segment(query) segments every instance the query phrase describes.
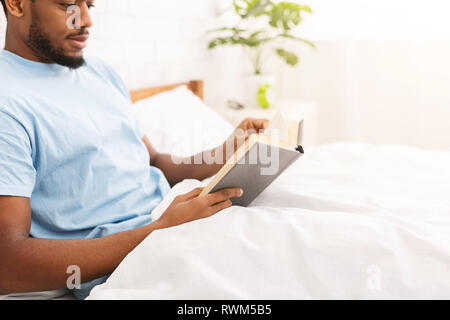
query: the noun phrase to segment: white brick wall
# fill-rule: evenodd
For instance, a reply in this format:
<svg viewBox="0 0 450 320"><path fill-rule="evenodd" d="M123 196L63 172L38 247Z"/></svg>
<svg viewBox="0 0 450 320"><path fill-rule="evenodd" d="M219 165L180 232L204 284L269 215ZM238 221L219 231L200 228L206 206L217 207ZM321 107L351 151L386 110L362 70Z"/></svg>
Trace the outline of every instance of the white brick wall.
<svg viewBox="0 0 450 320"><path fill-rule="evenodd" d="M98 56L111 64L122 76L129 88L133 89L195 79L205 79L205 100L212 105L217 105L223 103L227 92L232 91L230 81L224 80L239 73L239 66L235 63L239 61L239 52L234 49L211 52L207 50L207 38L206 31L215 27L218 19L216 14L224 0L96 0L96 7L93 11L94 26L91 31L91 36L86 54ZM0 46L3 47L4 40L5 18L0 13ZM228 59L235 56L236 60Z"/></svg>

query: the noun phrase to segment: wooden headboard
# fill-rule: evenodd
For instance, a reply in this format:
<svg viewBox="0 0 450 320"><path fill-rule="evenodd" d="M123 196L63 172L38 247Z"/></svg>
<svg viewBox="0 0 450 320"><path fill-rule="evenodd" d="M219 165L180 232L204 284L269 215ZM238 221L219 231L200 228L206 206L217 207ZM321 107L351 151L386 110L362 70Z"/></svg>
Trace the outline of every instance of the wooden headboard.
<svg viewBox="0 0 450 320"><path fill-rule="evenodd" d="M131 91L130 94L132 102L134 103L138 101L155 95L164 92L169 91L181 86L185 85L198 97L203 100L204 97L203 92L203 80L194 80L184 83L180 83L169 85L154 87L137 90Z"/></svg>

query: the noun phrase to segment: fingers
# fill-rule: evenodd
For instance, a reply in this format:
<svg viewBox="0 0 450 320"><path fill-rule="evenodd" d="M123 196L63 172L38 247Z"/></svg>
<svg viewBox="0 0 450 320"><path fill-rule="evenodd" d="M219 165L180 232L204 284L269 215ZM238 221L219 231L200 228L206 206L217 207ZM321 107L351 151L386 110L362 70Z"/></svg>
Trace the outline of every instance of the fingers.
<svg viewBox="0 0 450 320"><path fill-rule="evenodd" d="M211 216L219 212L232 206L232 202L231 200L228 200L221 202L210 207L209 212L209 216Z"/></svg>
<svg viewBox="0 0 450 320"><path fill-rule="evenodd" d="M262 129L264 130L268 129L270 125L270 121L266 119L263 119L262 122Z"/></svg>
<svg viewBox="0 0 450 320"><path fill-rule="evenodd" d="M252 119L254 129L257 130L263 130L268 128L270 123L270 121L266 119Z"/></svg>
<svg viewBox="0 0 450 320"><path fill-rule="evenodd" d="M242 193L240 188L230 188L219 191L213 194L199 197L204 188L197 188L188 193L177 196L157 221L158 225L157 228L160 229L168 228L201 219L209 217L220 211L232 206L231 198L240 197Z"/></svg>
<svg viewBox="0 0 450 320"><path fill-rule="evenodd" d="M232 137L233 148L233 152L235 151L242 145L250 138L248 130L242 134L236 135ZM227 147L227 146L228 145L224 146Z"/></svg>
<svg viewBox="0 0 450 320"><path fill-rule="evenodd" d="M228 200L232 198L238 198L242 196L244 191L240 188L227 188L208 195L206 197L207 205L212 206L216 205L217 204Z"/></svg>
<svg viewBox="0 0 450 320"><path fill-rule="evenodd" d="M187 201L199 196L201 192L202 192L204 188L199 188L201 187L197 188L196 188L189 192L190 193L180 195L176 197L177 200L182 201Z"/></svg>
<svg viewBox="0 0 450 320"><path fill-rule="evenodd" d="M269 128L270 122L269 120L265 119L260 119L248 118L244 120L243 120L237 129L241 129L245 131L251 130L255 133L260 133L260 131L263 131Z"/></svg>

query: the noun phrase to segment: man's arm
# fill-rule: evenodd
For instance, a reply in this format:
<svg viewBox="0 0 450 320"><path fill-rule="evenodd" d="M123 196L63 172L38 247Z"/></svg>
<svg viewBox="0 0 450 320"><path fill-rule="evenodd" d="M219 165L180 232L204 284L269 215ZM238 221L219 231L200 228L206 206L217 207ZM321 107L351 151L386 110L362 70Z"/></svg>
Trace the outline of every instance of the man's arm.
<svg viewBox="0 0 450 320"><path fill-rule="evenodd" d="M203 180L217 173L223 165L225 160L223 157L219 163L208 164L203 161L204 158L202 154L200 154L201 164L195 164L195 159L200 157L197 155L187 158L176 157L172 155L159 153L157 151L152 145L147 137L143 137L143 141L147 148L150 155L151 165L158 168L163 172L169 183L172 187L178 183L186 179L192 179ZM209 153L215 155L216 150L206 151L205 154Z"/></svg>
<svg viewBox="0 0 450 320"><path fill-rule="evenodd" d="M172 187L185 179L193 179L202 180L212 176L218 172L223 166L231 155L242 145L250 133L257 133L268 128L270 122L265 119L255 119L249 118L242 121L232 134L222 145L215 148L187 158L176 157L169 154L162 154L157 152L147 137L143 137L143 141L147 148L150 156L151 165L161 169Z"/></svg>
<svg viewBox="0 0 450 320"><path fill-rule="evenodd" d="M65 272L70 265L77 265L80 269L83 282L91 281L111 273L129 252L133 250L143 239L157 229L158 225L153 224L131 231L121 233L99 239L85 240L57 240L35 239L29 237L31 223L30 202L28 198L12 197L0 197L0 293L41 291L57 289L66 287L66 281L69 275Z"/></svg>
<svg viewBox="0 0 450 320"><path fill-rule="evenodd" d="M29 237L31 222L30 202L28 198L0 196L0 294L25 292L44 291L65 288L68 277L67 268L74 265L79 266L81 273L81 282L87 282L111 274L129 252L154 231L208 217L232 205L230 199L242 195L240 189L233 188L224 190L204 197L198 197L202 189L196 189L187 194L178 196L158 220L151 224L137 229L116 234L102 238L82 240L59 240L37 239Z"/></svg>

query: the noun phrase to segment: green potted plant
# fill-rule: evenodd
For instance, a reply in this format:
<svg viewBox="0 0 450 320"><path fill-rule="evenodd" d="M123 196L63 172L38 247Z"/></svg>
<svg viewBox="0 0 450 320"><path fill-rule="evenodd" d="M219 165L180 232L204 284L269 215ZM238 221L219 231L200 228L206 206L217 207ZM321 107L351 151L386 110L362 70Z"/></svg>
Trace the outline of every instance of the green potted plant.
<svg viewBox="0 0 450 320"><path fill-rule="evenodd" d="M275 84L274 76L266 71L266 64L271 54L279 57L288 65L294 67L299 63L299 56L285 47L287 41L301 42L311 47L316 48L312 42L292 34L302 21L302 13L313 13L310 7L293 2L264 0L233 0L232 9L238 17L238 25L230 27L224 27L210 31L215 36L209 43L210 50L223 46L231 45L244 47L250 58L253 70L252 74L243 77L245 93L239 102L247 106L256 106L267 108L273 105L275 101L273 91Z"/></svg>

